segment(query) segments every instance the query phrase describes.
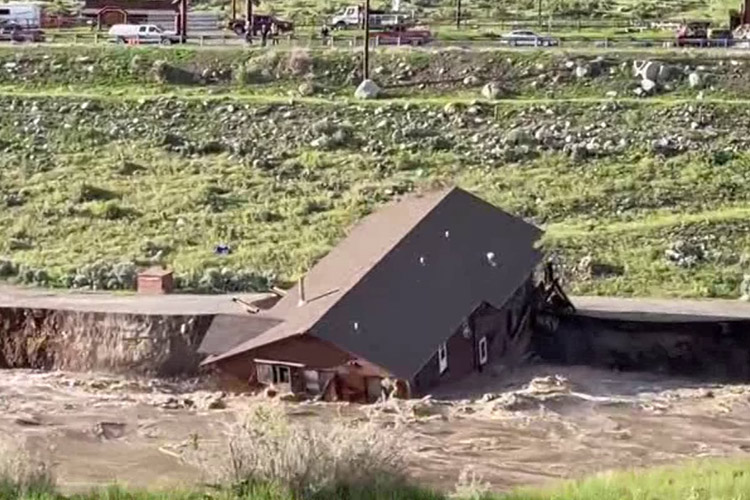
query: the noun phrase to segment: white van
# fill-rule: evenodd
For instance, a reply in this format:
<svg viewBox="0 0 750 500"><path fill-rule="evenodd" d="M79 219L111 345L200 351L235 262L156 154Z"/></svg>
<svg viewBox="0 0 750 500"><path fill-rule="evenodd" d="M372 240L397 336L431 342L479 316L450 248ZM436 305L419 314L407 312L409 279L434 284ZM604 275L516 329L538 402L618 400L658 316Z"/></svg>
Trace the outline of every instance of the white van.
<svg viewBox="0 0 750 500"><path fill-rule="evenodd" d="M41 26L42 16L42 8L40 5L31 3L8 3L6 4L0 4L0 21L12 22L27 28L37 28Z"/></svg>
<svg viewBox="0 0 750 500"><path fill-rule="evenodd" d="M168 45L180 42L180 37L173 32L169 32L162 30L159 26L151 24L142 25L124 24L116 24L111 27L108 33L112 41L123 44L129 42L143 44L157 44Z"/></svg>

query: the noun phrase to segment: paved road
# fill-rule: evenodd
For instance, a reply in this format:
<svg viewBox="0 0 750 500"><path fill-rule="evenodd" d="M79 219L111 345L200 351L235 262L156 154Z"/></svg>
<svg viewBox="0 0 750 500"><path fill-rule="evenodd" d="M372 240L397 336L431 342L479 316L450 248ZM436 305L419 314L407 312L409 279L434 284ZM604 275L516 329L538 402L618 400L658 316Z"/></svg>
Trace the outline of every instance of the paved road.
<svg viewBox="0 0 750 500"><path fill-rule="evenodd" d="M177 315L204 314L246 314L244 307L232 301L233 296L249 302L266 298L271 294L243 294L209 295L187 294L158 295L116 294L104 292L73 292L58 290L47 290L6 286L0 286L0 307L21 307L96 312ZM714 321L724 319L750 319L750 303L728 300L693 300L607 297L571 297L579 313L595 317L648 320L653 321L684 321L697 320Z"/></svg>
<svg viewBox="0 0 750 500"><path fill-rule="evenodd" d="M729 320L750 320L750 303L734 300L692 300L670 299L632 298L604 297L573 297L571 299L580 314L595 317L619 319L658 321L706 321Z"/></svg>
<svg viewBox="0 0 750 500"><path fill-rule="evenodd" d="M248 302L268 297L268 294L201 295L193 294L179 294L155 296L130 294L117 294L98 292L87 293L44 290L4 286L0 286L0 307L19 307L90 312L172 315L246 314L245 309L239 304L232 301L233 296Z"/></svg>

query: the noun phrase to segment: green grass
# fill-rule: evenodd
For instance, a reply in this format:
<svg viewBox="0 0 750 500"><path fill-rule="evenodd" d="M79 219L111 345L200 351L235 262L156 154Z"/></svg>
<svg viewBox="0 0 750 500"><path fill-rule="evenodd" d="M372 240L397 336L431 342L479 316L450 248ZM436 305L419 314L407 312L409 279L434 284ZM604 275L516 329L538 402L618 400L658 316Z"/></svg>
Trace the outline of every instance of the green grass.
<svg viewBox="0 0 750 500"><path fill-rule="evenodd" d="M570 482L539 489L523 489L508 495L502 496L502 500L635 500L648 499L671 500L740 500L750 497L750 461L742 460L712 460L696 461L686 465L606 473L582 480Z"/></svg>
<svg viewBox="0 0 750 500"><path fill-rule="evenodd" d="M750 497L750 462L746 459L728 460L702 460L678 466L659 467L650 469L637 469L604 473L580 480L556 483L545 487L523 488L508 493L473 497L489 500L641 500L645 499L672 500L741 500ZM132 491L124 488L115 487L85 494L63 495L47 491L24 494L0 489L0 499L5 500L200 500L208 499L221 500L292 500L289 496L275 488L259 487L244 494L216 491L168 491L164 492ZM443 494L413 487L397 487L385 489L373 487L363 489L328 491L315 496L314 500L442 500L448 498ZM465 496L460 499L471 500L472 496Z"/></svg>
<svg viewBox="0 0 750 500"><path fill-rule="evenodd" d="M185 288L196 288L209 270L226 268L290 282L338 242L353 223L397 194L438 184L458 184L510 211L529 218L546 229L544 248L564 259L574 293L708 297L736 297L750 247L747 219L750 194L744 187L750 177L750 155L742 152L727 154L733 138L717 138L706 152L686 152L665 160L635 144L621 154L581 161L558 153L534 157L483 159L472 146L472 129L458 129L446 152L439 149L435 138L418 139L411 145L394 143L392 128L373 129L377 119L349 104L299 103L289 116L283 103L170 99L143 102L124 100L91 101L96 111L79 111L81 100L69 97L39 98L6 97L17 106L0 129L0 139L11 146L0 160L0 199L8 200L0 218L0 253L22 267L19 274L25 281L67 287L82 267L96 261L147 263L155 249L163 249L162 259L175 268ZM582 125L608 119L613 134L626 129L644 135L647 123L663 120L683 105L632 105L613 116L594 103L572 103L555 105ZM311 145L318 134L313 125L323 116L334 116L350 125L352 137L327 149ZM497 106L493 117L503 133L520 120L544 121L545 112L528 103ZM679 240L705 245L706 257L693 267L679 267L665 259L665 250ZM576 276L574 266L584 256L625 269L622 274L590 278ZM165 146L165 134L176 109L184 118L174 132L186 146ZM260 112L262 127L221 110L228 106L246 106L247 117ZM424 103L410 112L419 123L442 106ZM714 105L710 109L720 124L733 114L734 104ZM387 108L397 129L410 123L398 104ZM215 244L230 242L235 252L226 258L212 255ZM34 134L18 135L19 123L45 138L45 147L35 146ZM37 124L27 110L41 105L43 120ZM380 140L379 152L360 150L372 139Z"/></svg>

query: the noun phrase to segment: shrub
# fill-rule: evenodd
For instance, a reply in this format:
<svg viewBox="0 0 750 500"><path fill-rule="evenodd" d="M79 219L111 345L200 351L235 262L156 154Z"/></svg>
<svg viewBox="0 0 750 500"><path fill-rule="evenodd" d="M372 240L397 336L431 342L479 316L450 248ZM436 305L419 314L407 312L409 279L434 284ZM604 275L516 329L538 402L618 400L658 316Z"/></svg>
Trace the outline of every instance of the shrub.
<svg viewBox="0 0 750 500"><path fill-rule="evenodd" d="M53 493L55 484L50 465L45 461L33 456L27 451L8 439L0 439L0 498L22 498L33 497Z"/></svg>
<svg viewBox="0 0 750 500"><path fill-rule="evenodd" d="M89 183L83 183L80 188L76 198L78 202L102 201L117 198L117 194L109 190L88 184Z"/></svg>
<svg viewBox="0 0 750 500"><path fill-rule="evenodd" d="M90 207L90 212L93 217L109 220L119 220L134 215L134 211L130 208L124 207L114 201L110 201L108 202L95 204Z"/></svg>
<svg viewBox="0 0 750 500"><path fill-rule="evenodd" d="M491 498L491 485L482 479L473 468L467 467L462 470L456 483L454 496L463 500L481 500Z"/></svg>
<svg viewBox="0 0 750 500"><path fill-rule="evenodd" d="M220 268L212 267L206 269L200 274L193 273L189 276L181 276L179 282L182 288L186 288L207 293L234 292L260 292L269 290L275 280L274 276L268 273L263 274L252 271L238 270L233 270L229 268Z"/></svg>
<svg viewBox="0 0 750 500"><path fill-rule="evenodd" d="M18 272L18 268L13 261L4 258L0 258L0 278L5 278L15 276Z"/></svg>
<svg viewBox="0 0 750 500"><path fill-rule="evenodd" d="M273 78L272 70L274 62L268 58L264 57L258 57L249 60L233 69L233 77L236 83L240 85L256 84L268 82Z"/></svg>
<svg viewBox="0 0 750 500"><path fill-rule="evenodd" d="M309 52L303 49L295 48L289 54L287 62L287 70L294 76L302 76L308 74L312 68L313 64L313 60Z"/></svg>
<svg viewBox="0 0 750 500"><path fill-rule="evenodd" d="M218 472L216 479L245 491L259 485L272 485L288 491L296 497L307 498L321 492L366 486L376 488L397 484L403 481L406 451L399 432L393 428L385 429L369 422L347 425L342 423L328 424L317 427L290 423L281 405L258 405L252 409L231 428L228 434L228 450L217 454L220 466L216 469L214 460L202 460L201 464L210 472Z"/></svg>
<svg viewBox="0 0 750 500"><path fill-rule="evenodd" d="M128 262L113 263L104 261L98 261L80 267L61 280L65 285L77 288L100 290L134 290L137 273L137 269L134 263Z"/></svg>

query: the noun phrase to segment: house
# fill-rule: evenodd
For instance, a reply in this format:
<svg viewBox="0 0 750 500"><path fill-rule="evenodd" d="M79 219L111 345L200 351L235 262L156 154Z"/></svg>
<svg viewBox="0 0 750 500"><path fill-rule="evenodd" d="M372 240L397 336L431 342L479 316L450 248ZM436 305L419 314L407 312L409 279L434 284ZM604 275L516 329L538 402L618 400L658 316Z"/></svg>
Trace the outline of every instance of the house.
<svg viewBox="0 0 750 500"><path fill-rule="evenodd" d="M542 231L457 187L394 202L364 219L288 293L270 310L259 313L280 322L261 332L248 323L247 339L222 353L213 355L203 361L224 376L255 385L273 385L292 392L353 401L374 401L388 387L403 396L424 394L435 386L483 369L492 359L498 359L528 341L529 320L535 295L534 272L541 256L535 246Z"/></svg>
<svg viewBox="0 0 750 500"><path fill-rule="evenodd" d="M85 0L81 13L84 17L95 19L99 28L125 23L136 24L149 23L149 16L160 14L170 16L173 21L178 12L177 3L172 0Z"/></svg>

